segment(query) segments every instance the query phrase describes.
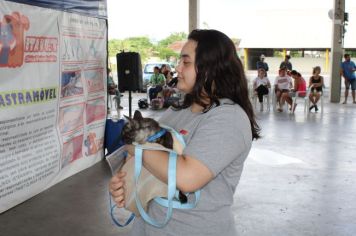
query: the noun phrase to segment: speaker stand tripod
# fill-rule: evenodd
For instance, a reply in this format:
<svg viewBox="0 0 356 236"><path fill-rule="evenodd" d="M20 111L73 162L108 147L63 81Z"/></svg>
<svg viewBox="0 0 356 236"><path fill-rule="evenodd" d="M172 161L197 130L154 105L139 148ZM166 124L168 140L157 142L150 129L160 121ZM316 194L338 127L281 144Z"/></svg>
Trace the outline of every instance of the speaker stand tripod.
<svg viewBox="0 0 356 236"><path fill-rule="evenodd" d="M129 118L132 118L132 93L131 95L132 91L130 89L129 91L129 99L128 97L129 103Z"/></svg>

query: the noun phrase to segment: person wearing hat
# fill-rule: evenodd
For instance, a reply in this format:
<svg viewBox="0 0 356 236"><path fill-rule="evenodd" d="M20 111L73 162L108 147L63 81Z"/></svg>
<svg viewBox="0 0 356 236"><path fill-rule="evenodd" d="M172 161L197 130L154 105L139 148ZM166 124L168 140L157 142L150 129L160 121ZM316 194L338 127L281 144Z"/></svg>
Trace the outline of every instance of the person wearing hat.
<svg viewBox="0 0 356 236"><path fill-rule="evenodd" d="M258 60L256 64L256 68L258 71L261 67L262 68L265 70L266 74L267 77L267 73L269 69L268 64L263 60L265 60L265 56L263 53L260 57L260 58L259 62Z"/></svg>
<svg viewBox="0 0 356 236"><path fill-rule="evenodd" d="M286 55L284 61L282 61L280 65L280 69L285 68L289 71L292 71L292 63L289 61L291 57L289 56L291 55Z"/></svg>

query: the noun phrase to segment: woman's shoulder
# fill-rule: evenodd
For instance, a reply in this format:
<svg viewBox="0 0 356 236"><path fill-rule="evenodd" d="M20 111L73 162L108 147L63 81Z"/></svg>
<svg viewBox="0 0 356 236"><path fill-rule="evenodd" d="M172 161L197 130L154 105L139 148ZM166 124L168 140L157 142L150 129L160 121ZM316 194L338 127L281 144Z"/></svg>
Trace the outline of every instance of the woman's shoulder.
<svg viewBox="0 0 356 236"><path fill-rule="evenodd" d="M216 107L207 112L205 121L210 125L216 126L217 128L222 127L229 127L230 132L241 132L249 137L251 134L251 124L249 119L246 113L240 105L231 101L232 100L226 100Z"/></svg>
<svg viewBox="0 0 356 236"><path fill-rule="evenodd" d="M160 121L165 121L176 120L185 119L186 117L190 117L192 112L190 112L190 108L175 108L171 106L167 108L160 117L159 120Z"/></svg>
<svg viewBox="0 0 356 236"><path fill-rule="evenodd" d="M246 113L239 104L233 102L232 100L228 99L221 99L220 101L220 105L215 107L208 112L207 114L210 116L218 117L219 119L226 120L232 120L230 121L236 120L237 117L244 117L248 118Z"/></svg>

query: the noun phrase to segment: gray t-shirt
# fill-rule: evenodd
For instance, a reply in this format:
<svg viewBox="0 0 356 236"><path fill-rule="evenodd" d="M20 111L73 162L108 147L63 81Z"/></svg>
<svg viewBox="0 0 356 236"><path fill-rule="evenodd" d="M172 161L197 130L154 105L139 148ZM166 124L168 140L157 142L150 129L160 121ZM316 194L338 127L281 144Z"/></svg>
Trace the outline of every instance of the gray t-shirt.
<svg viewBox="0 0 356 236"><path fill-rule="evenodd" d="M252 141L252 136L250 123L246 114L240 106L235 104L231 100L223 99L221 105L213 108L205 113L193 113L189 108L177 111L169 109L164 113L160 120L160 123L171 127L183 134L187 145L182 154L195 158L200 161L209 168L216 177L201 189L201 196L196 208L188 210L174 209L172 217L166 226L162 228L156 228L146 223L140 218L135 219L133 227L132 235L137 236L158 236L162 235L187 236L213 236L217 235L230 236L236 236L236 232L234 218L231 208L233 201L233 196L242 172L244 162L250 150ZM153 202L149 206L148 213L155 219L162 221L165 219L167 209L160 206ZM193 197L188 199L192 201Z"/></svg>

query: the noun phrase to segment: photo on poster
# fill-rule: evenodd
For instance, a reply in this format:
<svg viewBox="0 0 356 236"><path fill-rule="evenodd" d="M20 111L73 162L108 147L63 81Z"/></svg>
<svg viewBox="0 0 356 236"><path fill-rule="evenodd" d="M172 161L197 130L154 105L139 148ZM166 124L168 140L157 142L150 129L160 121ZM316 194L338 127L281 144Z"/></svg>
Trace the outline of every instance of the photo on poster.
<svg viewBox="0 0 356 236"><path fill-rule="evenodd" d="M87 82L88 90L89 94L91 92L102 91L104 90L103 71L103 69L101 68L96 68L98 69L93 69L85 70L84 73L85 78Z"/></svg>
<svg viewBox="0 0 356 236"><path fill-rule="evenodd" d="M86 124L89 124L95 121L101 120L105 119L106 115L106 106L105 101L103 97L101 97L101 98L88 101L86 107Z"/></svg>
<svg viewBox="0 0 356 236"><path fill-rule="evenodd" d="M59 113L59 120L60 132L62 133L66 133L74 130L78 128L83 127L84 122L83 121L84 105L82 102L81 104L77 104L63 107L60 108Z"/></svg>
<svg viewBox="0 0 356 236"><path fill-rule="evenodd" d="M104 137L97 137L97 134L94 132L89 132L89 133L84 141L85 153L86 156L89 156L95 154L99 151L103 149L103 147Z"/></svg>
<svg viewBox="0 0 356 236"><path fill-rule="evenodd" d="M61 98L74 96L83 95L84 91L83 86L81 73L80 69L76 71L63 71L61 77Z"/></svg>
<svg viewBox="0 0 356 236"><path fill-rule="evenodd" d="M73 138L67 142L63 144L63 151L62 156L61 167L63 168L79 158L83 157L82 152L83 135L81 135Z"/></svg>
<svg viewBox="0 0 356 236"><path fill-rule="evenodd" d="M70 37L63 37L62 44L62 53L61 58L63 62L68 61L68 62L72 61L76 61L78 62L83 60L84 58L85 53L84 52L81 44L83 43L81 39L80 38Z"/></svg>
<svg viewBox="0 0 356 236"><path fill-rule="evenodd" d="M103 57L102 52L103 50L102 45L103 47L102 40L97 40L91 39L88 43L88 50L87 48L88 59L91 60L97 61L101 58Z"/></svg>
<svg viewBox="0 0 356 236"><path fill-rule="evenodd" d="M0 67L18 67L22 66L23 62L24 52L24 36L25 36L24 32L28 30L30 26L30 22L28 16L24 15L19 12L13 12L0 17Z"/></svg>

